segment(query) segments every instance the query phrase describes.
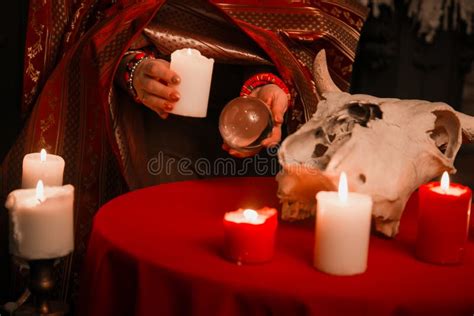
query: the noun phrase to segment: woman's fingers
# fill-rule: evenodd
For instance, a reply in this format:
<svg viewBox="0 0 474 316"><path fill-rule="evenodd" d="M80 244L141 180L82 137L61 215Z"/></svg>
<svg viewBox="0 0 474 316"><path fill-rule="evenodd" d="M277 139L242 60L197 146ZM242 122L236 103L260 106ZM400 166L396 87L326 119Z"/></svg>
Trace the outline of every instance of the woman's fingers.
<svg viewBox="0 0 474 316"><path fill-rule="evenodd" d="M245 158L255 156L260 150L260 148L257 149L252 151L239 151L232 148L226 143L223 143L222 148L222 149L226 151L231 155L238 158Z"/></svg>
<svg viewBox="0 0 474 316"><path fill-rule="evenodd" d="M276 124L282 124L284 120L284 116L286 111L287 111L288 105L288 98L286 94L282 90L277 93L273 94L273 99L271 105L271 109L273 116L273 118Z"/></svg>
<svg viewBox="0 0 474 316"><path fill-rule="evenodd" d="M274 84L269 84L258 88L253 91L251 95L259 98L266 103L270 110L271 110L274 124L274 126L269 137L268 137L262 141L262 145L266 147L272 146L279 143L281 139L282 134L281 127L284 121L284 115L287 110L288 106L288 96L281 88Z"/></svg>
<svg viewBox="0 0 474 316"><path fill-rule="evenodd" d="M169 115L169 113L162 111L164 110L159 109L155 111L160 117L160 118L165 119L167 119Z"/></svg>
<svg viewBox="0 0 474 316"><path fill-rule="evenodd" d="M252 91L251 96L255 96L265 102L272 112L273 119L276 124L282 124L284 119L284 115L288 107L288 96L281 88L274 84L267 84Z"/></svg>
<svg viewBox="0 0 474 316"><path fill-rule="evenodd" d="M145 74L156 79L162 80L169 84L180 84L180 77L173 71L169 69L170 65L167 61L160 59L150 59L145 62L143 66L143 70Z"/></svg>
<svg viewBox="0 0 474 316"><path fill-rule="evenodd" d="M168 116L168 112L172 110L174 106L174 103L171 103L164 99L156 96L157 95L150 94L143 90L141 95L139 95L139 96L142 103L157 113L160 117L165 118Z"/></svg>
<svg viewBox="0 0 474 316"><path fill-rule="evenodd" d="M281 139L282 133L281 128L281 124L275 124L271 132L270 136L263 140L262 140L261 144L265 147L268 147L273 146L279 143Z"/></svg>
<svg viewBox="0 0 474 316"><path fill-rule="evenodd" d="M272 146L278 144L281 140L282 134L281 127L284 120L284 115L287 109L288 105L288 99L286 94L281 94L279 93L274 95L271 101L270 108L272 112L274 124L273 128L269 137L268 137L262 141L262 145L266 147Z"/></svg>
<svg viewBox="0 0 474 316"><path fill-rule="evenodd" d="M142 90L148 94L152 94L156 96L164 99L170 102L177 102L180 98L179 92L175 89L167 86L162 83L154 78L147 76L138 79L135 88L138 94L138 89Z"/></svg>
<svg viewBox="0 0 474 316"><path fill-rule="evenodd" d="M180 98L179 92L173 87L180 82L179 77L174 72L169 69L169 63L166 61L158 59L148 59L139 65L135 72L133 83L138 99L145 105L157 113L163 119L168 116L168 112L172 110L175 104Z"/></svg>

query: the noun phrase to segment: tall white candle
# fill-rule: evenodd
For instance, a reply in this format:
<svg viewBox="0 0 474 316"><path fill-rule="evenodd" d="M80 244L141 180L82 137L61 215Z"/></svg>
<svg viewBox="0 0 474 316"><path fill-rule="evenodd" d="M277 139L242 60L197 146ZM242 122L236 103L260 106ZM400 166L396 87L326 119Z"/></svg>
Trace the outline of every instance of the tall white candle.
<svg viewBox="0 0 474 316"><path fill-rule="evenodd" d="M47 154L43 148L40 153L31 153L24 156L22 170L22 188L35 188L37 182L41 179L45 186L61 186L63 183L63 176L65 163L63 158L57 155Z"/></svg>
<svg viewBox="0 0 474 316"><path fill-rule="evenodd" d="M356 193L348 193L346 174L342 172L339 185L339 192L319 192L316 197L317 199L317 209L315 239L314 265L318 270L335 275L351 275L363 273L367 267L367 262L370 232L371 220L372 200L370 196Z"/></svg>
<svg viewBox="0 0 474 316"><path fill-rule="evenodd" d="M195 117L206 117L209 97L214 60L212 58L208 59L200 54L199 50L188 48L174 51L171 55L170 69L176 72L181 77L181 82L176 87L180 94L180 100L176 103L174 108L170 113L184 116Z"/></svg>
<svg viewBox="0 0 474 316"><path fill-rule="evenodd" d="M59 187L43 187L42 181L39 181L36 189L21 189L13 191L8 195L5 207L9 208L10 230L10 253L16 256L27 259L47 259L61 257L70 253L74 248L73 223L73 204L74 188L71 184Z"/></svg>

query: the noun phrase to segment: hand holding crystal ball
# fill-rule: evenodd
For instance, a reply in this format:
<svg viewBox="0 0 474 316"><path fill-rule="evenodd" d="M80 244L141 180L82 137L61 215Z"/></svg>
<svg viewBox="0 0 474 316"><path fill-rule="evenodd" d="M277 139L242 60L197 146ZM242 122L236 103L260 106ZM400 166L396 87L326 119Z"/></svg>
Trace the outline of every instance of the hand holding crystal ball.
<svg viewBox="0 0 474 316"><path fill-rule="evenodd" d="M219 121L219 129L224 142L232 148L239 151L251 151L257 149L262 146L261 142L269 136L273 127L272 113L266 104L261 100L257 98L248 96L250 97L239 97L232 100L225 106L221 113Z"/></svg>

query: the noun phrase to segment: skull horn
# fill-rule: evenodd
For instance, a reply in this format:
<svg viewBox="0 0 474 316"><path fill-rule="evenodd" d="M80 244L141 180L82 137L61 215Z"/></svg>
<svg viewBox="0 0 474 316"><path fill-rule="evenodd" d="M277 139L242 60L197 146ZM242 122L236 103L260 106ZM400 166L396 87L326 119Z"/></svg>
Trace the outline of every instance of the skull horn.
<svg viewBox="0 0 474 316"><path fill-rule="evenodd" d="M456 114L460 121L462 130L465 140L470 143L474 143L474 117L465 114L460 112L456 112Z"/></svg>
<svg viewBox="0 0 474 316"><path fill-rule="evenodd" d="M331 77L328 69L327 62L326 53L324 49L321 49L317 54L314 60L313 65L313 73L315 81L318 94L322 96L324 93L331 92L342 92L333 81Z"/></svg>

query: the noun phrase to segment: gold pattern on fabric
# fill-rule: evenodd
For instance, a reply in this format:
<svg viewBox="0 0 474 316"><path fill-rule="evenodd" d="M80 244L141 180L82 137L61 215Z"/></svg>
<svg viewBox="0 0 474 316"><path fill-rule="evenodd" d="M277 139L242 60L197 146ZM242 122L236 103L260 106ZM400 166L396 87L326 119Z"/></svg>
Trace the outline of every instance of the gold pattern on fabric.
<svg viewBox="0 0 474 316"><path fill-rule="evenodd" d="M86 7L85 3L81 1L78 7L75 11L71 18L71 19L70 25L68 33L67 31L64 36L65 36L64 41L65 43L69 43L71 41L71 37L73 33L74 32L72 31L77 32L78 24L82 15L82 13Z"/></svg>
<svg viewBox="0 0 474 316"><path fill-rule="evenodd" d="M317 0L319 1L323 4L322 6L324 9L325 5L336 5L342 8L348 12L353 14L359 17L363 24L363 19L366 16L368 11L367 7L363 5L357 1L351 0ZM314 0L312 1L315 2Z"/></svg>
<svg viewBox="0 0 474 316"><path fill-rule="evenodd" d="M313 8L309 8L312 12L310 13L306 10L301 10L301 8L291 8L283 10L275 10L267 12L243 11L229 11L229 13L236 18L265 29L276 31L284 29L290 32L293 31L303 34L307 32L325 34L331 37L329 39L342 48L345 53L354 61L358 38L358 34L352 29L346 26L335 18L320 11Z"/></svg>
<svg viewBox="0 0 474 316"><path fill-rule="evenodd" d="M213 6L206 2L198 1L175 0L169 2L162 7L154 18L145 28L143 32L160 52L164 55L168 55L176 50L189 47L197 49L206 57L213 58L217 61L223 63L265 65L272 64L265 57L263 50L245 35L242 31L225 19L221 13Z"/></svg>
<svg viewBox="0 0 474 316"><path fill-rule="evenodd" d="M132 35L132 31L130 28L126 28L118 34L113 37L113 40L106 44L102 50L97 54L95 62L99 68L102 68L113 59L116 59L120 54L124 44Z"/></svg>
<svg viewBox="0 0 474 316"><path fill-rule="evenodd" d="M47 143L43 134L47 132L56 122L56 120L53 114L52 113L48 115L46 119L40 120L40 132L41 130L39 141L39 145L41 148L45 148L46 150L50 152L52 151L50 145Z"/></svg>
<svg viewBox="0 0 474 316"><path fill-rule="evenodd" d="M25 70L25 80L27 79L31 80L33 84L31 90L24 93L23 98L24 98L23 103L22 110L24 111L32 104L37 93L40 75L41 75L40 71L35 68L33 61L38 54L43 51L43 38L45 27L45 25L38 23L35 13L41 9L41 7L45 5L43 1L35 0L30 2L31 9L33 13L32 15L31 24L34 34L38 39L30 46L26 47Z"/></svg>
<svg viewBox="0 0 474 316"><path fill-rule="evenodd" d="M48 60L46 61L47 65L54 65L57 58L60 46L63 39L62 37L66 28L68 21L68 12L66 11L66 7L65 0L54 0L52 7L52 17L53 25L49 39L47 45L52 53L47 54Z"/></svg>

